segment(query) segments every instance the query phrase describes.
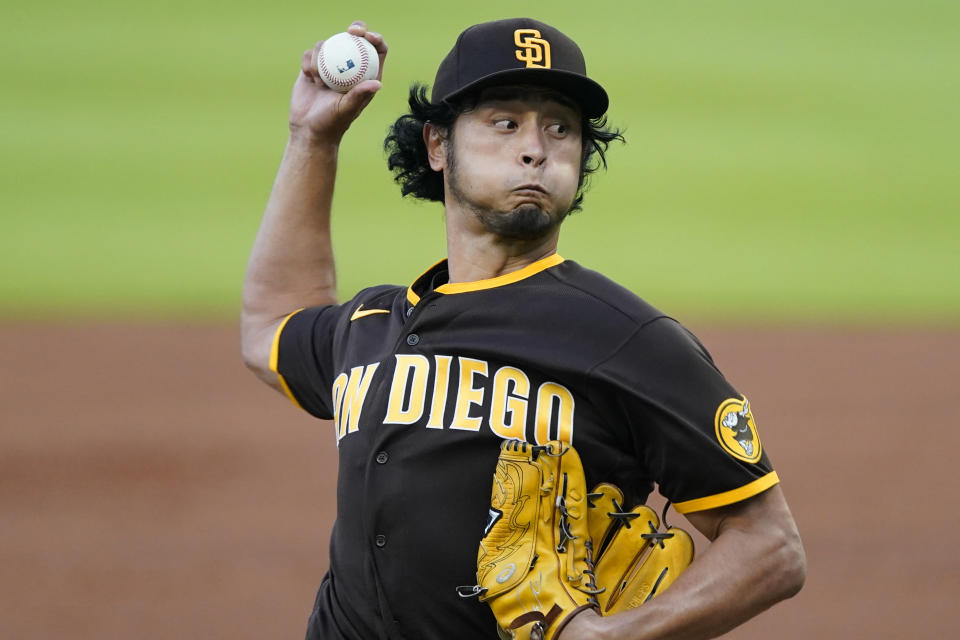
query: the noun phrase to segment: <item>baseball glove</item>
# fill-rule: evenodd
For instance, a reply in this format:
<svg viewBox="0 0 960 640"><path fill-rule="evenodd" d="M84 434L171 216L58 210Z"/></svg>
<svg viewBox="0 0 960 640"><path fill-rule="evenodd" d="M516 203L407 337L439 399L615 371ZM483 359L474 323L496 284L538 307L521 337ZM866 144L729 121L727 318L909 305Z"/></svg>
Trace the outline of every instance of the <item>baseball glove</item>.
<svg viewBox="0 0 960 640"><path fill-rule="evenodd" d="M656 513L646 505L639 505L628 511L623 510L623 494L619 488L609 483L600 483L588 496L589 505L588 516L590 534L596 550L595 582L603 588L598 598L602 615L609 615L639 606L665 590L694 559L694 545L691 537L686 531L666 524L666 513L669 503L663 508L663 529Z"/></svg>
<svg viewBox="0 0 960 640"><path fill-rule="evenodd" d="M553 640L576 613L589 608L599 612L587 516L587 493L580 458L573 448L556 441L543 445L533 445L517 440L503 441L494 477L489 518L479 548L477 562L477 585L457 588L463 597L476 595L490 606L498 622L502 638Z"/></svg>
<svg viewBox="0 0 960 640"><path fill-rule="evenodd" d="M495 473L488 521L477 554L477 585L457 588L462 597L476 596L489 604L498 622L500 637L521 640L554 640L574 615L590 608L604 616L639 606L665 589L693 560L693 541L685 531L668 526L662 531L656 514L645 504L624 512L622 491L610 483L601 483L588 495L580 459L573 447L554 441L542 446L515 440L503 441Z"/></svg>

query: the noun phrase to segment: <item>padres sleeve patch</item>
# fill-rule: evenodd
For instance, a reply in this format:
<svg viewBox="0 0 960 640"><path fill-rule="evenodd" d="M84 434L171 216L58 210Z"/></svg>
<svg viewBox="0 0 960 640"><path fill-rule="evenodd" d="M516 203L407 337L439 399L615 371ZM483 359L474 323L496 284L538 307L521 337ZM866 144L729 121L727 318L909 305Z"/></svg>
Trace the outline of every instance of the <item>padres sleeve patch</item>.
<svg viewBox="0 0 960 640"><path fill-rule="evenodd" d="M717 410L715 422L715 432L720 443L729 454L738 459L751 463L756 463L761 459L762 447L757 430L756 424L748 401L744 395L740 399L732 398L723 401Z"/></svg>

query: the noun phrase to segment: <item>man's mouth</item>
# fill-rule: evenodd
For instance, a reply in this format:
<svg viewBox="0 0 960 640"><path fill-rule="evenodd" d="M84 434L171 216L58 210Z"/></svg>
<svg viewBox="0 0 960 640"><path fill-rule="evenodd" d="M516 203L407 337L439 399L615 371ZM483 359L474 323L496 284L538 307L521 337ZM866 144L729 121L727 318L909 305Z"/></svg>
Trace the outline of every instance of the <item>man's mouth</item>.
<svg viewBox="0 0 960 640"><path fill-rule="evenodd" d="M514 193L521 194L529 193L533 193L546 194L547 192L545 188L542 185L534 183L527 184L521 185L513 189Z"/></svg>

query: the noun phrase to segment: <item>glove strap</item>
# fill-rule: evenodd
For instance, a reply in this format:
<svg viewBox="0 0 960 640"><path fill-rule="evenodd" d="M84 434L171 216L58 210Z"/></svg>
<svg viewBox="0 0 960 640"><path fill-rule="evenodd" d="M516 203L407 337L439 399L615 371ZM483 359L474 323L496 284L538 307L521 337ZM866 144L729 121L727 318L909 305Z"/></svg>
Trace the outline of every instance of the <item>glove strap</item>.
<svg viewBox="0 0 960 640"><path fill-rule="evenodd" d="M517 617L510 625L510 630L515 630L528 624L533 623L530 633L531 640L542 639L546 637L546 631L562 613L562 609L556 603L547 614L537 611L527 612ZM551 638L557 638L568 623L578 614L585 610L590 609L597 610L592 604L586 604L578 607L568 614L551 634Z"/></svg>

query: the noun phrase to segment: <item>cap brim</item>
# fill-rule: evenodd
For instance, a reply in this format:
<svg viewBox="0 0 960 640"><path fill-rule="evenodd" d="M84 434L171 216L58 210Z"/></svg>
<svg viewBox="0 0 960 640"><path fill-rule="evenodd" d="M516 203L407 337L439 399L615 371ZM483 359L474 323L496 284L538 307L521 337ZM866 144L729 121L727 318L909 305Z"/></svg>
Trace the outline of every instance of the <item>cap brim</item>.
<svg viewBox="0 0 960 640"><path fill-rule="evenodd" d="M572 72L554 69L523 68L499 71L480 78L443 98L443 102L449 102L472 91L492 86L513 84L520 85L531 85L552 88L562 93L579 105L584 115L589 118L598 118L606 112L609 104L607 93L598 83L583 75Z"/></svg>

